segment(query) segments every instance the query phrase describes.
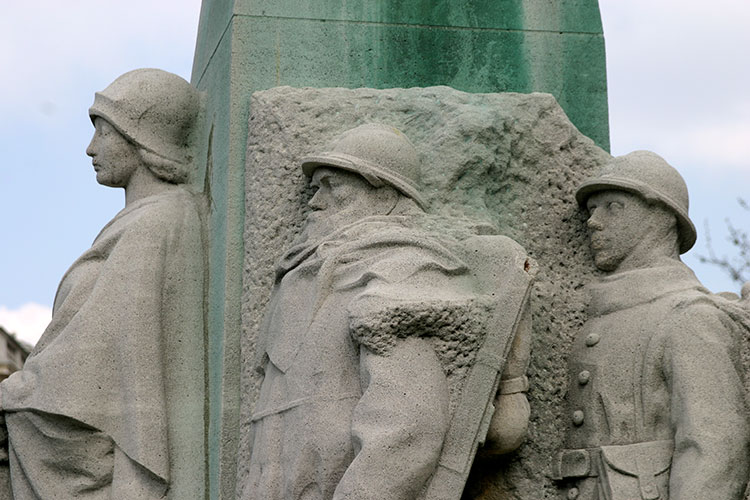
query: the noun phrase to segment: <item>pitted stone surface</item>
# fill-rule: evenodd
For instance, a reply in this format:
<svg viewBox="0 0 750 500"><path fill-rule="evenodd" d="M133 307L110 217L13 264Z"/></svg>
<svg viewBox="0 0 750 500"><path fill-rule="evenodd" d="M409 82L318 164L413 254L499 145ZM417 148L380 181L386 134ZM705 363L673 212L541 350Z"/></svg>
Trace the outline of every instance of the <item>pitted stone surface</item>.
<svg viewBox="0 0 750 500"><path fill-rule="evenodd" d="M308 212L306 205L311 193L299 165L302 158L320 149L337 134L362 123L375 122L394 126L407 134L422 156L423 193L433 213L483 220L520 243L539 264L539 274L532 294L533 336L529 399L532 409L529 437L517 453L501 458L477 460L463 497L482 499L541 499L560 494L551 479L551 458L560 447L568 415L563 414L562 398L567 384L566 359L572 339L585 320L583 285L595 274L582 215L574 198L574 188L611 158L571 124L552 96L544 94L469 94L446 87L378 90L368 89L299 89L283 87L255 93L252 97L246 168L246 253L243 279L242 352L242 435L238 481L242 482L249 461L248 426L260 379L253 373L255 340L273 282L274 263L297 235Z"/></svg>

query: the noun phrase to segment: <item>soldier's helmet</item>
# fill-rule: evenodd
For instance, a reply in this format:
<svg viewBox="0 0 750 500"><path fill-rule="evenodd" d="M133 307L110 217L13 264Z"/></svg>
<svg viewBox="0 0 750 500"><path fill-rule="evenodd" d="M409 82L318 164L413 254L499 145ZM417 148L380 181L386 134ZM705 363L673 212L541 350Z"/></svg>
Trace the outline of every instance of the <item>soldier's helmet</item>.
<svg viewBox="0 0 750 500"><path fill-rule="evenodd" d="M414 200L423 210L426 204L419 191L421 164L417 150L408 138L396 128L380 124L370 123L349 130L339 135L329 144L324 152L303 158L301 166L306 176L311 176L316 168L323 166L339 168L360 174L371 184L377 187L387 184Z"/></svg>
<svg viewBox="0 0 750 500"><path fill-rule="evenodd" d="M162 70L149 68L133 70L119 77L105 89L95 94L95 100L88 113L92 121L97 117L102 117L133 143L165 160L183 165L192 162L191 135L200 112L200 95L198 90L179 76Z"/></svg>
<svg viewBox="0 0 750 500"><path fill-rule="evenodd" d="M576 190L576 198L579 204L584 206L589 196L596 192L607 190L619 190L634 193L648 201L661 203L670 209L676 216L678 228L680 253L685 253L694 245L697 235L695 227L688 215L689 203L687 186L679 172L658 155L648 151L636 151L626 155L614 158L596 177L585 180Z"/></svg>

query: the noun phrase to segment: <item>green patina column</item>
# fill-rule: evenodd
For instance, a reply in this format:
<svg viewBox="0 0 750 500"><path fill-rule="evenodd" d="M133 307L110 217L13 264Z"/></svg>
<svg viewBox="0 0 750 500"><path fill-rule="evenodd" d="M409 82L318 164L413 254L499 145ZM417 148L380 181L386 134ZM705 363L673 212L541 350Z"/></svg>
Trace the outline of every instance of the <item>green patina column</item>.
<svg viewBox="0 0 750 500"><path fill-rule="evenodd" d="M210 499L234 499L234 469L239 426L239 346L242 281L244 197L244 161L250 93L280 85L324 87L368 87L379 88L446 85L468 92L547 92L554 95L575 125L606 150L609 142L604 42L598 0L203 0L192 82L207 93L207 114L212 121L211 154L206 186L210 204L209 229L208 365L209 369L209 453Z"/></svg>

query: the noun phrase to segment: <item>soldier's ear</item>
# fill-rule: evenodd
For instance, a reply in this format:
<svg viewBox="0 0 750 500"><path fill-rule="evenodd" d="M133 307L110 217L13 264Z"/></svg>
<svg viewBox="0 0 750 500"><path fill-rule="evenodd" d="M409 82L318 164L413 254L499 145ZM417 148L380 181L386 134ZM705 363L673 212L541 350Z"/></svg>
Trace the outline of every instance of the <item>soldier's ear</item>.
<svg viewBox="0 0 750 500"><path fill-rule="evenodd" d="M400 196L404 196L398 190L391 186L386 184L379 188L378 187L378 191L384 199L393 200L397 200Z"/></svg>
<svg viewBox="0 0 750 500"><path fill-rule="evenodd" d="M389 185L384 185L375 189L376 198L379 205L385 208L384 213L389 214L393 209L402 195L398 190Z"/></svg>

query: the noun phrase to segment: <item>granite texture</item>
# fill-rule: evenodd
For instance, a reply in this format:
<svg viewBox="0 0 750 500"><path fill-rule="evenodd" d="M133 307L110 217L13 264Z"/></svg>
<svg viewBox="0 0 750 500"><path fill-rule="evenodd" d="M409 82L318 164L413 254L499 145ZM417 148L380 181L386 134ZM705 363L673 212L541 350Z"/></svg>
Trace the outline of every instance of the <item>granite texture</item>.
<svg viewBox="0 0 750 500"><path fill-rule="evenodd" d="M566 360L574 334L583 324L586 297L582 289L595 273L581 213L575 201L574 188L611 158L572 125L552 96L544 94L469 94L446 87L378 90L366 89L299 89L283 87L255 93L251 100L246 168L245 264L243 272L242 329L242 397L238 478L241 483L248 473L250 416L258 393L259 379L253 369L256 337L273 282L273 265L298 234L309 210L306 204L312 193L299 167L300 159L319 150L336 135L363 122L379 122L399 128L414 142L422 158L422 192L432 213L483 220L522 245L540 265L531 299L533 334L529 398L531 405L529 436L518 452L505 457L483 458L476 462L463 497L482 499L545 499L560 493L552 479L552 459L562 444L565 422L562 402L567 383Z"/></svg>

